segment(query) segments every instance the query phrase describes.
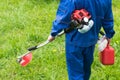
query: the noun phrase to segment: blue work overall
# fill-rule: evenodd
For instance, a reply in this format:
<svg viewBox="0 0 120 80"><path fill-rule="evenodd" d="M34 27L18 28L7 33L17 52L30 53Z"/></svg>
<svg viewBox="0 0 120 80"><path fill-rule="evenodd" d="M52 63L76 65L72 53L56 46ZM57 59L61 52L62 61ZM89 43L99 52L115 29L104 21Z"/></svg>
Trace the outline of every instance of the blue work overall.
<svg viewBox="0 0 120 80"><path fill-rule="evenodd" d="M93 57L94 49L96 43L98 39L98 35L101 28L102 26L106 34L107 39L108 38L112 38L115 32L114 33L113 24L113 17L111 5L111 0L60 0L60 5L59 3L58 9L56 14L56 18L53 22L52 30L51 31L51 35L54 36L55 36L64 29L70 27L69 25L71 20L71 14L72 14L74 10L86 9L91 15L91 19L94 21L94 25L93 26L89 31L85 33L81 33L76 29L68 33L66 33L66 54L67 68L68 72L69 80L89 80L89 79L91 72L91 65L93 61Z"/></svg>

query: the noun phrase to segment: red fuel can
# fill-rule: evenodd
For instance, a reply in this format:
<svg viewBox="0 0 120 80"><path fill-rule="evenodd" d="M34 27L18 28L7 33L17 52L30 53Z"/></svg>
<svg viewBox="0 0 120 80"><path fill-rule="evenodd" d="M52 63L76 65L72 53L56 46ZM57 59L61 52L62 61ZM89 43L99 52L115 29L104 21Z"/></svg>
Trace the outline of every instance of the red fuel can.
<svg viewBox="0 0 120 80"><path fill-rule="evenodd" d="M103 65L113 65L115 60L114 61L115 53L114 48L112 47L108 44L106 48L101 52L100 53L100 60Z"/></svg>

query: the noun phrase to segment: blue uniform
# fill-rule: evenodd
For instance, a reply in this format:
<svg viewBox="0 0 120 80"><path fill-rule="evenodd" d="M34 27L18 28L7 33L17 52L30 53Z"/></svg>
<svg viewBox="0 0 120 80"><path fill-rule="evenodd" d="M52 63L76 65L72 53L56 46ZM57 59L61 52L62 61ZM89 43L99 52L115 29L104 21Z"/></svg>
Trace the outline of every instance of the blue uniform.
<svg viewBox="0 0 120 80"><path fill-rule="evenodd" d="M91 15L92 19L94 22L94 24L92 28L87 32L83 34L77 31L79 30L75 29L69 33L66 33L66 56L68 72L69 76L69 80L87 80L89 79L91 70L90 69L93 59L93 57L94 47L98 39L98 35L101 28L102 26L105 31L107 39L108 38L112 38L115 32L113 28L114 23L113 22L113 17L111 3L113 2L110 0L60 0L60 5L59 3L58 9L56 14L56 18L53 22L53 26L51 31L51 35L54 36L55 36L64 29L70 27L69 25L71 20L71 14L72 14L74 10L86 9Z"/></svg>

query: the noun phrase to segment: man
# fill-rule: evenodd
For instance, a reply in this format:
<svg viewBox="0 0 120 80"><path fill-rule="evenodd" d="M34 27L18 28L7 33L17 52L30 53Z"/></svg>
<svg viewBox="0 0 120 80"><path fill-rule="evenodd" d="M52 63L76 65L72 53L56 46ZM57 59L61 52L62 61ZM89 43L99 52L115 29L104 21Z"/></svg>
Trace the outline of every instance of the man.
<svg viewBox="0 0 120 80"><path fill-rule="evenodd" d="M109 39L111 39L115 33L113 29L113 22L112 5L111 7L112 1L110 0L60 0L60 3L56 14L56 18L54 22L53 21L53 26L51 31L51 35L48 38L49 41L53 41L54 40L56 35L64 29L70 27L71 18L71 14L72 14L74 10L78 10L83 9L87 10L91 15L91 19L94 21L94 25L93 26L89 31L85 33L81 33L76 29L68 33L66 33L66 54L67 68L68 72L69 80L89 80L91 72L91 65L93 61L93 56L95 44L96 44L98 39L98 35L100 31L100 30L102 26L106 34L106 38Z"/></svg>

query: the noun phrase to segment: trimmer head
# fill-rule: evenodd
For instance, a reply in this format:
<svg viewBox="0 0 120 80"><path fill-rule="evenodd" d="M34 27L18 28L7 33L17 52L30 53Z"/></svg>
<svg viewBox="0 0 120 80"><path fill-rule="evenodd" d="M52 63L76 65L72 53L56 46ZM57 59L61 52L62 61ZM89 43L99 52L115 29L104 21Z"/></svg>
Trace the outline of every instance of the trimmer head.
<svg viewBox="0 0 120 80"><path fill-rule="evenodd" d="M46 40L48 41L46 41L42 43L37 46L35 46L28 48L28 52L17 58L17 62L20 63L21 66L25 66L29 64L32 59L32 52L30 52L44 46L50 42L51 41Z"/></svg>
<svg viewBox="0 0 120 80"><path fill-rule="evenodd" d="M32 53L30 52L22 56L17 59L18 63L20 63L21 66L25 66L30 63L30 62L32 59Z"/></svg>

